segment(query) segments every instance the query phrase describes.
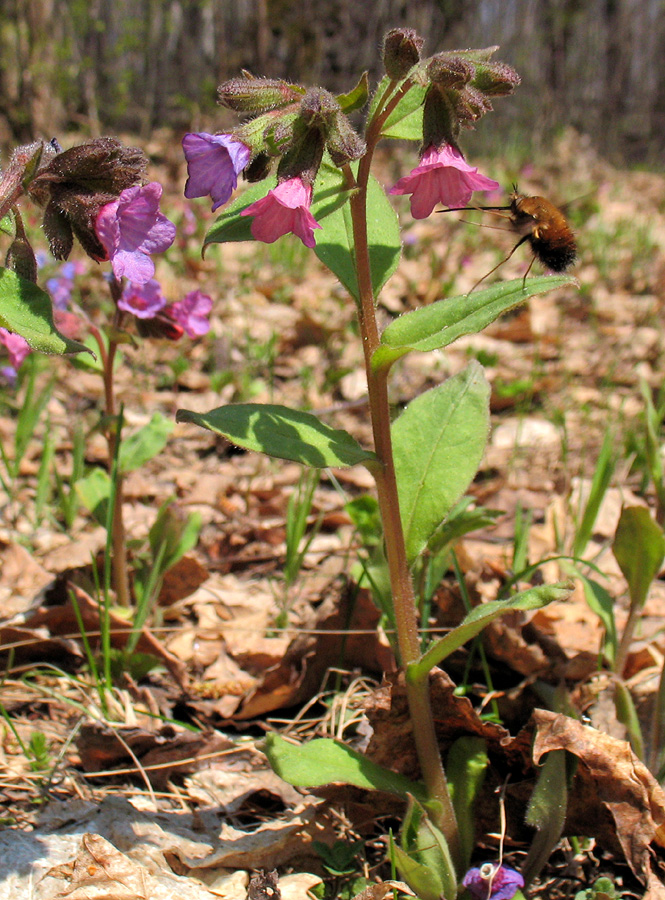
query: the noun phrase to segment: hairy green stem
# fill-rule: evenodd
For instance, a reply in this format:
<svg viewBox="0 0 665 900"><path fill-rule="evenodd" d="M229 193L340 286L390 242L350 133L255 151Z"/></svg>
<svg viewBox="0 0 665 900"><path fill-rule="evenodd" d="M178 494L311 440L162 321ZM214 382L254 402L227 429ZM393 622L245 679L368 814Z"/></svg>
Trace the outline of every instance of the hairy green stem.
<svg viewBox="0 0 665 900"><path fill-rule="evenodd" d="M410 86L406 82L388 101L389 91L385 92L381 102L387 101L369 124L366 135L367 152L361 160L350 201L355 253L355 264L359 290L358 312L368 384L369 403L375 450L380 464L375 471L378 501L384 530L385 547L390 576L400 662L405 668L420 657L416 604L411 575L408 564L400 512L392 446L386 370L372 368L372 357L379 344L379 337L371 275L367 227L367 189L373 153L380 136L383 122ZM415 680L406 679L406 688L415 744L420 765L429 796L441 804L436 823L446 838L453 859L457 864L460 859L460 847L457 823L440 756L430 699L428 678ZM352 176L349 169L346 176L351 183Z"/></svg>

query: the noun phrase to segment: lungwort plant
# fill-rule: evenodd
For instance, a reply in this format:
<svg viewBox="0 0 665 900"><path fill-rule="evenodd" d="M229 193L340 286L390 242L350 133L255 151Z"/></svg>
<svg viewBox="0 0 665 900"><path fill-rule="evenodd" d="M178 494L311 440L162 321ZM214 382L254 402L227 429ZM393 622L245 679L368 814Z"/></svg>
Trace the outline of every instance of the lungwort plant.
<svg viewBox="0 0 665 900"><path fill-rule="evenodd" d="M255 240L270 243L294 233L334 273L355 303L366 371L373 446L363 447L349 434L306 412L275 404L234 403L203 414L181 409L176 418L207 428L241 447L317 469L363 465L373 474L383 530L382 549L390 585L382 610L396 630L396 651L403 670L422 783L416 783L380 767L338 742L321 739L297 748L270 734L266 751L275 770L291 783L309 787L335 781L390 791L410 800L399 847L393 846L394 857L403 876L424 900L452 899L464 886L476 897L512 897L523 883L520 875L491 862L467 872L473 840L473 798L487 760L480 748L467 748L461 753L453 798L437 744L428 685L430 671L496 617L511 609L530 610L567 595L567 585L541 586L474 608L454 631L421 647L413 575L431 549L441 546L441 537L480 464L489 430L489 386L481 365L473 360L465 370L413 399L392 423L388 399L388 383L393 365L408 353L443 349L464 335L476 333L532 295L569 284L570 278L544 276L504 283L463 296L448 297L399 317L381 332L375 314L380 291L399 265L401 246L397 216L384 190L371 171L377 143L386 138L420 141L420 163L388 192L411 195L411 215L424 219L439 202L448 207L467 206L473 192L499 188L465 160L458 135L491 110L494 98L510 94L520 80L512 68L493 59L495 48L441 53L427 59L421 58L422 40L410 29L395 29L387 34L382 54L386 73L370 98L366 74L349 93L335 97L325 89L244 75L219 86L220 104L248 117L231 133L186 135L182 142L188 165L187 198L211 196L214 210L230 201L240 173L251 185L227 206L205 237L204 248L219 242ZM351 126L348 116L369 103L363 137ZM457 537L476 526L477 517L466 516L451 531Z"/></svg>

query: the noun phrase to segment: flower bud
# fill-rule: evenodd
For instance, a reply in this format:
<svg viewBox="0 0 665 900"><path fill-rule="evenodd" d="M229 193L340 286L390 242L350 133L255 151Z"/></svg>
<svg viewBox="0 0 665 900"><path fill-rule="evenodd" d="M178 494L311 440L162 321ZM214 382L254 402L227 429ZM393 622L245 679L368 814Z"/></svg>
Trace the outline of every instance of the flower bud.
<svg viewBox="0 0 665 900"><path fill-rule="evenodd" d="M243 172L243 176L246 181L251 183L260 181L266 178L269 174L272 167L273 159L266 153L261 152L255 156L245 168Z"/></svg>
<svg viewBox="0 0 665 900"><path fill-rule="evenodd" d="M218 90L219 104L239 112L259 113L284 106L299 100L302 96L302 90L279 79L270 79L246 77L230 79L219 86Z"/></svg>
<svg viewBox="0 0 665 900"><path fill-rule="evenodd" d="M286 181L297 177L305 184L312 187L322 160L325 143L325 136L319 128L307 128L302 131L301 136L281 158L277 173L279 182Z"/></svg>
<svg viewBox="0 0 665 900"><path fill-rule="evenodd" d="M430 146L438 147L445 143L456 147L460 129L459 119L455 112L453 105L446 91L439 91L435 86L428 91L425 101L423 112L423 150Z"/></svg>
<svg viewBox="0 0 665 900"><path fill-rule="evenodd" d="M331 93L321 88L312 88L307 91L300 104L300 113L302 121L308 126L328 129L341 109L339 102Z"/></svg>
<svg viewBox="0 0 665 900"><path fill-rule="evenodd" d="M427 65L427 73L431 82L441 88L460 89L470 82L474 76L475 70L473 63L454 54L442 53L431 58Z"/></svg>
<svg viewBox="0 0 665 900"><path fill-rule="evenodd" d="M366 144L355 131L352 127L348 119L343 113L339 112L335 117L333 125L329 131L326 145L332 161L335 166L341 167L353 160L361 158L366 152Z"/></svg>
<svg viewBox="0 0 665 900"><path fill-rule="evenodd" d="M493 109L492 105L485 95L470 85L468 85L458 96L455 106L455 113L459 118L462 124L474 122Z"/></svg>
<svg viewBox="0 0 665 900"><path fill-rule="evenodd" d="M393 80L400 80L406 76L410 70L419 60L424 41L413 29L405 28L396 28L388 31L384 38L383 49L383 61L386 73Z"/></svg>
<svg viewBox="0 0 665 900"><path fill-rule="evenodd" d="M6 254L5 267L12 270L21 277L33 283L37 283L37 264L35 254L24 230L20 217L15 213L15 225L16 231L15 236Z"/></svg>
<svg viewBox="0 0 665 900"><path fill-rule="evenodd" d="M98 138L55 155L49 163L41 169L27 187L28 193L36 202L45 207L43 226L53 254L57 259L66 259L71 251L75 234L85 251L95 261L107 260L107 254L95 232L95 221L101 208L118 197L123 190L142 183L147 166L147 158L141 149L124 147L119 141L111 138Z"/></svg>
<svg viewBox="0 0 665 900"><path fill-rule="evenodd" d="M473 87L484 94L495 96L506 95L512 93L521 80L517 72L508 65L500 62L490 62L475 66L476 70L472 83Z"/></svg>

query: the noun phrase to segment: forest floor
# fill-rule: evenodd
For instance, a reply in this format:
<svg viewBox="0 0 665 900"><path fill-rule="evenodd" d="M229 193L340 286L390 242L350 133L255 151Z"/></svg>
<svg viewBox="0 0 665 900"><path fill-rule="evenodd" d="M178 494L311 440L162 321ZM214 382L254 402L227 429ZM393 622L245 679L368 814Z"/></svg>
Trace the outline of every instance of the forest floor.
<svg viewBox="0 0 665 900"><path fill-rule="evenodd" d="M18 388L0 390L0 436L7 456L0 466L7 489L0 489L0 715L0 881L13 899L56 896L68 884L68 897L242 897L253 871L278 869L283 898L352 896L368 882L389 878L386 834L399 828L401 802L336 786L310 793L290 787L272 772L260 747L270 730L300 741L323 736L341 738L413 776L413 749L400 717L394 655L368 588L357 585L365 548L347 504L372 492L372 479L362 467L322 473L306 512L311 539L292 584L285 580L287 525L303 483L301 467L249 454L190 424L176 424L163 451L126 476L123 516L137 574L149 568L149 534L159 507L173 497L179 517L200 516L199 540L168 573L133 653L123 653L133 629L128 610L111 609L111 689L104 685L94 561L101 566L107 534L74 494L73 479L105 465L107 447L97 426L104 391L99 371L67 360L30 357ZM630 696L641 725L641 756L654 771L661 761L654 711L665 652L665 582L653 581L620 680L607 663L608 629L622 635L628 612L627 586L611 548L622 506L655 506L645 450L645 389L661 417L665 412L665 176L616 170L595 156L575 135L565 135L541 168L483 172L563 204L579 240L578 286L538 296L479 335L463 338L444 351L410 355L396 365L389 390L396 410L477 358L492 385L492 428L483 462L469 492L477 504L501 512L494 526L464 537L433 595L426 626L435 634L461 621L465 604L492 600L519 567L543 563L522 580L535 584L567 578L573 548L608 599L601 617L579 580L568 601L501 619L445 663L457 691L435 684L443 753L455 738L474 732L489 741L491 774L478 813L474 862L497 858L499 844L517 869L533 834L523 821L535 777L530 747L535 736L542 754L556 747L554 720L562 711L578 754L577 799L570 798L564 838L531 895L569 897L609 873L619 892L642 896L646 858L663 858L665 810L655 782L621 743L640 732L616 698ZM362 357L353 304L319 261L296 241L214 246L200 259L201 237L213 218L203 200L191 205L179 197L185 176L174 149L153 149L159 175L175 185L161 208L179 225L175 248L157 263L157 275L171 301L198 286L213 297L212 331L199 342L140 341L126 346L116 374L128 434L149 422L156 411L173 421L179 407L202 412L233 402L269 402L307 409L371 446ZM458 220L489 221L478 213L444 215L413 223L403 200L404 260L382 294L379 315L383 325L404 311L465 292L512 248L513 236ZM77 282L74 301L102 322L104 281L92 262ZM491 279L520 278L530 260L527 248L518 251ZM44 398L36 426L22 445L19 410ZM578 546L589 492L601 501L584 547ZM383 160L385 183L398 176L397 160ZM57 276L60 266L50 263L43 277Z"/></svg>

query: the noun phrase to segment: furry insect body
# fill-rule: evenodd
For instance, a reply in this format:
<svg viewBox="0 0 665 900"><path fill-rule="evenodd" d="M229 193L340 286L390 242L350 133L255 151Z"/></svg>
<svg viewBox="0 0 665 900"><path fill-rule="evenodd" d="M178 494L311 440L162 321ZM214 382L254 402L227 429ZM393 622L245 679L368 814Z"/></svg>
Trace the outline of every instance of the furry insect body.
<svg viewBox="0 0 665 900"><path fill-rule="evenodd" d="M523 236L512 252L523 242L528 242L535 257L547 268L558 273L566 271L575 262L577 255L577 247L575 237L565 216L558 208L545 198L538 196L531 197L519 194L516 190L511 196L511 202L509 207L511 223L515 231Z"/></svg>
<svg viewBox="0 0 665 900"><path fill-rule="evenodd" d="M544 197L520 194L515 186L508 206L485 206L454 208L446 211L468 211L476 209L484 211L508 212L512 229L522 236L505 258L473 286L472 291L486 278L507 261L522 244L528 243L533 253L533 257L524 277L524 283L534 261L537 258L543 266L557 273L565 272L577 259L577 246L575 236L565 216L557 207Z"/></svg>

